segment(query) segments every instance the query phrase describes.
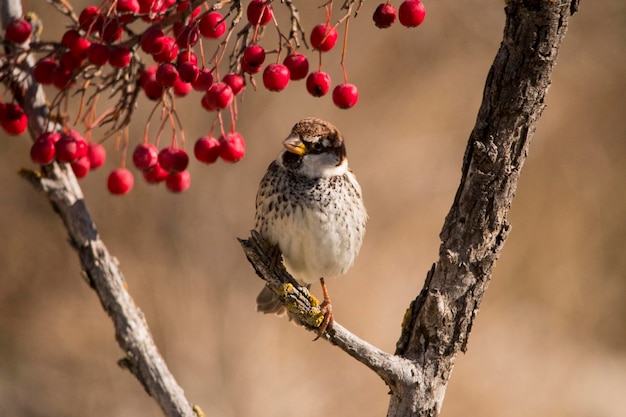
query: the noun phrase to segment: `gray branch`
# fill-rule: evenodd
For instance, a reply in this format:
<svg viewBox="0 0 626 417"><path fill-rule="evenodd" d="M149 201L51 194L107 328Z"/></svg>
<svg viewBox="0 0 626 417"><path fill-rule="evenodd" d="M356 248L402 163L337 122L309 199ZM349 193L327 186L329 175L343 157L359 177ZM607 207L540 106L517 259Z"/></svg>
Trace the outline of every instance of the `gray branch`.
<svg viewBox="0 0 626 417"><path fill-rule="evenodd" d="M442 241L438 259L427 275L423 289L407 310L395 354L388 354L361 340L336 323L324 337L376 372L392 390L387 417L416 416L438 416L457 353L465 352L472 325L510 228L507 218L532 136L545 106L544 102L561 42L566 32L570 16L578 10L578 0L509 0L505 8L506 20L502 43L487 77L482 104L464 156L461 179L453 204L445 220L440 236ZM294 310L290 293L309 293L305 288L298 288L285 294L284 283L293 284L293 279L283 270L279 273L258 267L258 262L269 257L269 246L254 241L261 238L255 232L250 239L241 241L247 256L258 274L283 301L289 310L307 323L316 325L308 319L315 313L316 301L306 294Z"/></svg>
<svg viewBox="0 0 626 417"><path fill-rule="evenodd" d="M133 373L150 396L159 404L166 416L177 417L195 417L199 409L192 407L158 351L143 315L126 289L125 281L117 262L109 253L101 239L86 207L81 188L68 164L59 164L55 162L42 168L41 172L22 170L21 175L47 197L65 224L72 245L78 253L86 279L97 294L103 307L114 323L116 339L125 356L119 363ZM48 111L44 93L32 77L34 57L30 56L12 71L8 85L28 116L30 133L34 138L55 125L48 125ZM0 9L3 28L13 18L23 16L20 0L0 0Z"/></svg>

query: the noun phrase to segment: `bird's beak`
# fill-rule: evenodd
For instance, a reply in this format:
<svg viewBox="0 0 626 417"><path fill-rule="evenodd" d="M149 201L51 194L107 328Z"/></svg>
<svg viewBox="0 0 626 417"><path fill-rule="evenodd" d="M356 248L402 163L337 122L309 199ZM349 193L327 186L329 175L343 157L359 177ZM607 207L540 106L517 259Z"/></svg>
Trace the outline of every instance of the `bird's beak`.
<svg viewBox="0 0 626 417"><path fill-rule="evenodd" d="M306 149L304 143L300 139L298 135L292 135L283 141L284 147L290 152L300 156L304 154Z"/></svg>

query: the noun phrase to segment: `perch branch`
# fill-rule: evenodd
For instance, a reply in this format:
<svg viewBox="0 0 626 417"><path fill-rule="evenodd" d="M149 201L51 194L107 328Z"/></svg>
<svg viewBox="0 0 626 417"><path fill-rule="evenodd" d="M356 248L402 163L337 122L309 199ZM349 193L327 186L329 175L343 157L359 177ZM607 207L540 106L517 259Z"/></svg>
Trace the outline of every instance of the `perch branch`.
<svg viewBox="0 0 626 417"><path fill-rule="evenodd" d="M300 286L287 271L284 267L274 268L273 253L274 248L269 246L257 231L252 230L250 239L238 239L248 259L259 277L263 279L268 287L277 295L286 307L308 330L315 331L320 326L323 317L321 314L318 301L305 286ZM410 361L384 352L354 335L338 323L334 322L333 326L327 330L323 337L377 373L388 385L395 384L396 380L404 378L404 374L411 371L414 367Z"/></svg>
<svg viewBox="0 0 626 417"><path fill-rule="evenodd" d="M79 185L68 164L59 164L55 162L42 168L41 172L22 170L21 175L48 198L64 222L71 243L78 253L87 281L97 294L103 307L114 323L116 339L125 356L118 364L131 371L168 417L195 417L198 409L192 407L158 351L143 315L126 289L126 284L117 262L110 254L100 238L88 211ZM30 135L35 138L48 129L61 127L50 123L44 92L31 76L35 58L29 56L14 68L7 82L16 99L28 114ZM20 0L0 0L1 19L4 27L13 18L23 16Z"/></svg>

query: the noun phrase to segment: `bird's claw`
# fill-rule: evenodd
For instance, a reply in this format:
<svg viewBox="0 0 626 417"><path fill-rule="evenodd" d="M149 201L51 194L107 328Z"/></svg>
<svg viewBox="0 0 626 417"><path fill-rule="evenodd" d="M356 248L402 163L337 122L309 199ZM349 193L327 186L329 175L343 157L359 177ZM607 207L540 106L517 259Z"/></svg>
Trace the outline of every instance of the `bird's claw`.
<svg viewBox="0 0 626 417"><path fill-rule="evenodd" d="M312 341L315 341L322 337L328 328L332 326L334 320L332 312L332 304L326 302L326 299L320 306L320 311L324 316L323 320L321 324L318 328L318 336Z"/></svg>
<svg viewBox="0 0 626 417"><path fill-rule="evenodd" d="M334 321L332 310L332 306L329 294L324 281L324 278L320 278L320 281L324 299L320 306L320 311L324 316L323 320L318 329L318 336L312 341L315 341L322 337L323 335L330 326L331 328Z"/></svg>

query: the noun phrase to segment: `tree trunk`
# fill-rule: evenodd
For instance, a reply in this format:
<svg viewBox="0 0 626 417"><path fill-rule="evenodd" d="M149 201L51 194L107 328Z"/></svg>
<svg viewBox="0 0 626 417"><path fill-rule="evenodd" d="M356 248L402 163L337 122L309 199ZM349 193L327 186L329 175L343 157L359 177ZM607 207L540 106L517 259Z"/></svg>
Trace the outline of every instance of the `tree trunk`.
<svg viewBox="0 0 626 417"><path fill-rule="evenodd" d="M475 126L468 141L463 163L461 181L451 209L442 228L439 259L428 274L424 287L407 312L402 334L397 344L396 355L413 360L420 370L414 379L392 388L388 417L435 416L439 414L457 352L465 352L472 325L509 231L507 215L515 193L518 179L528 151L529 144L545 105L544 101L561 42L566 32L569 18L578 8L577 0L510 0L505 8L506 18L503 40L487 78L482 102Z"/></svg>

